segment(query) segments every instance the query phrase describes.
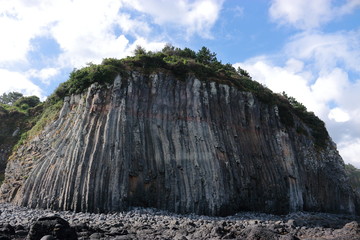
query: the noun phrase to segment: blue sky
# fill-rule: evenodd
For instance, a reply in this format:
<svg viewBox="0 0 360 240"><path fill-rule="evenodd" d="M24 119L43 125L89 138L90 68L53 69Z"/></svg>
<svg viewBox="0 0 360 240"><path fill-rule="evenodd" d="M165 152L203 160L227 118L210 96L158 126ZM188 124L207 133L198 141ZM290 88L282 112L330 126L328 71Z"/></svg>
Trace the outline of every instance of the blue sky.
<svg viewBox="0 0 360 240"><path fill-rule="evenodd" d="M172 0L0 0L0 92L19 91L27 95L37 95L44 100L61 82L66 81L72 69L84 66L89 62L100 63L103 58L109 57L122 58L132 54L135 47L139 44L149 50L160 50L167 42L179 47L188 47L196 51L204 46L217 53L218 60L245 68L254 79L266 85L275 92L284 91L306 105L309 110L315 112L325 123L345 162L351 163L360 169L360 0Z"/></svg>

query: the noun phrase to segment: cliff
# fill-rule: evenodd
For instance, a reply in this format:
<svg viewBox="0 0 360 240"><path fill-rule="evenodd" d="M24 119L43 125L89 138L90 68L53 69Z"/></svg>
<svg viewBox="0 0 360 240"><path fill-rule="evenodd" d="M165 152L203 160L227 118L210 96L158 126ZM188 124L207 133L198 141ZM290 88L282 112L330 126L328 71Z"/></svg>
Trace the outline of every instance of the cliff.
<svg viewBox="0 0 360 240"><path fill-rule="evenodd" d="M359 205L346 176L343 162L330 138L317 139L316 128L299 117L295 110L279 104L267 103L253 92L242 90L234 84L200 80L190 73L181 81L170 71L158 69L149 73L128 69L125 74L116 75L114 83L103 85L94 83L84 92L67 96L55 121L48 123L40 133L18 148L9 160L6 171L6 178L1 188L1 200L24 206L92 212L107 212L124 210L131 206L154 207L180 213L192 213L214 215L225 215L247 210L283 213L300 210L351 213L359 213Z"/></svg>

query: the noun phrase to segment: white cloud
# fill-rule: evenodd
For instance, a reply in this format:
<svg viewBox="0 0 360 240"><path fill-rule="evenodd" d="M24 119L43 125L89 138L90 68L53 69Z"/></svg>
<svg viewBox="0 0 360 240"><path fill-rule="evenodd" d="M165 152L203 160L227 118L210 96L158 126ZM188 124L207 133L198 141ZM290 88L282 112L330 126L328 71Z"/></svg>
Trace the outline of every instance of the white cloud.
<svg viewBox="0 0 360 240"><path fill-rule="evenodd" d="M350 117L348 113L341 109L337 107L338 108L331 109L331 110L328 115L329 119L333 120L337 122L346 122L350 120Z"/></svg>
<svg viewBox="0 0 360 240"><path fill-rule="evenodd" d="M300 60L312 61L314 67L317 71L324 72L328 72L341 64L346 70L350 70L360 72L360 30L352 31L345 32L345 31L326 34L319 32L305 32L298 34L291 38L289 43L285 47L284 51L287 56L297 56Z"/></svg>
<svg viewBox="0 0 360 240"><path fill-rule="evenodd" d="M330 73L322 74L316 79L315 83L311 87L311 89L317 102L322 102L326 103L333 102L338 102L345 92L345 91L350 83L348 79L347 73L343 70L339 68L335 68Z"/></svg>
<svg viewBox="0 0 360 240"><path fill-rule="evenodd" d="M156 24L161 25L174 25L182 28L185 30L188 37L194 34L197 34L206 38L211 38L210 30L218 18L224 0L197 0L193 1L185 0L176 1L154 0L124 0L127 6L129 6L140 12L150 15Z"/></svg>
<svg viewBox="0 0 360 240"><path fill-rule="evenodd" d="M311 29L318 28L324 24L332 20L340 17L347 14L351 13L356 8L360 6L360 0L353 0L347 1L338 7L333 3L336 1L326 0L273 0L269 9L269 13L272 20L278 22L283 25L291 25L296 28L303 29Z"/></svg>
<svg viewBox="0 0 360 240"><path fill-rule="evenodd" d="M282 24L289 24L299 28L309 28L318 27L322 23L329 20L329 12L331 12L331 2L327 0L294 0L290 1L286 0L274 0L269 10L269 12L271 17L274 21L278 21Z"/></svg>
<svg viewBox="0 0 360 240"><path fill-rule="evenodd" d="M151 33L151 28L148 23L140 19L134 19L130 14L124 13L120 13L116 21L119 26L125 34L129 34L138 38L142 36L147 36Z"/></svg>
<svg viewBox="0 0 360 240"><path fill-rule="evenodd" d="M63 52L59 55L59 62L62 67L78 67L82 66L87 62L100 62L103 57L121 57L128 46L129 41L123 34L116 35L114 31L118 17L118 11L121 6L121 2L112 0L104 1L82 1L68 2L57 7L53 6L56 11L55 15L57 20L51 27L49 31L52 36L57 42Z"/></svg>
<svg viewBox="0 0 360 240"><path fill-rule="evenodd" d="M67 0L60 1L38 0L34 1L14 0L12 1L4 1L0 10L0 31L4 33L0 39L0 66L16 65L19 61L26 62L29 51L38 51L31 45L31 41L39 37L44 37L55 40L59 46L61 53L58 57L58 67L79 67L88 62L100 62L103 57L115 57L120 58L128 55L135 41L145 41L148 47L163 44L160 33L156 32L156 37L151 37L154 27L148 24L150 18L156 24L162 27L167 27L190 36L196 34L205 37L211 37L210 30L217 19L222 6L223 0L170 1L140 0L136 1L118 0L79 0L75 1ZM126 34L136 37L131 42ZM142 13L140 17L135 11Z"/></svg>
<svg viewBox="0 0 360 240"><path fill-rule="evenodd" d="M39 34L40 26L33 24L32 25L33 21L27 21L27 12L20 1L13 0L15 1L1 1L0 16L0 30L1 34L0 43L0 63L7 63L15 61L26 61L26 53L31 49L30 42L31 38ZM33 15L36 16L36 13Z"/></svg>
<svg viewBox="0 0 360 240"><path fill-rule="evenodd" d="M345 162L350 163L353 165L358 168L360 168L360 138L356 138L349 140L345 140L339 143L338 145L338 149L341 155L347 161Z"/></svg>
<svg viewBox="0 0 360 240"><path fill-rule="evenodd" d="M353 82L349 84L341 96L338 101L338 105L348 113L351 119L352 127L353 130L357 130L360 135L360 107L358 103L360 102L360 79L356 79L358 80Z"/></svg>
<svg viewBox="0 0 360 240"><path fill-rule="evenodd" d="M133 44L129 46L127 53L127 55L133 55L133 52L137 46L140 46L144 48L148 51L158 51L162 49L165 45L167 43L163 42L150 42L148 41L144 38L138 38Z"/></svg>
<svg viewBox="0 0 360 240"><path fill-rule="evenodd" d="M25 74L23 74L16 72L12 72L5 69L0 69L0 93L15 91L23 93L25 95L34 95L38 96L43 99L42 90L28 79Z"/></svg>
<svg viewBox="0 0 360 240"><path fill-rule="evenodd" d="M49 83L50 85L50 78L51 78L59 74L60 72L58 68L44 68L40 70L32 69L27 72L27 76L28 75L32 77L39 78L42 82L43 83L48 85Z"/></svg>

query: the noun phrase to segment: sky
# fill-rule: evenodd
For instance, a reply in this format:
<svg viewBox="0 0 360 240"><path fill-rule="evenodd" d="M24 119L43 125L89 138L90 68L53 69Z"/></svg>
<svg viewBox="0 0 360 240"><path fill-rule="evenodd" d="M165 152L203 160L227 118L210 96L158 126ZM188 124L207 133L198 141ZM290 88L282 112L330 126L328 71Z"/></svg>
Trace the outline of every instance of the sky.
<svg viewBox="0 0 360 240"><path fill-rule="evenodd" d="M188 47L196 51L204 45L217 54L218 60L247 70L253 78L277 93L285 92L294 97L323 120L344 161L360 168L360 0L167 0L0 0L0 94L11 91L17 91L27 95L36 95L45 100L61 82L66 81L72 69L84 67L89 62L100 63L103 58L121 58L132 55L137 44L151 51L161 50L167 42L180 48Z"/></svg>

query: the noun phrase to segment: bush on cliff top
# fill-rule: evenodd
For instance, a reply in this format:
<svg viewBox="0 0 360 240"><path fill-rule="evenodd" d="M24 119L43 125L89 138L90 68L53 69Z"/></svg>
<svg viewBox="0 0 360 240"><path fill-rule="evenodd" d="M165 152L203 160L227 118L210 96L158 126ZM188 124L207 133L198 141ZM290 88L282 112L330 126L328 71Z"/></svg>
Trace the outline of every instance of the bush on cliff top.
<svg viewBox="0 0 360 240"><path fill-rule="evenodd" d="M101 85L111 84L117 74L126 74L126 69L137 69L144 72L150 73L157 69L163 69L171 71L181 80L184 80L188 74L195 74L198 78L203 79L211 77L215 77L226 78L230 83L231 79L242 78L248 78L247 76L239 74L231 64L223 64L217 60L216 55L204 46L197 53L188 48L180 49L167 44L161 52L148 52L144 49L140 47L135 48L135 56L125 58L120 60L111 58L104 59L100 65L89 63L86 67L79 69L74 69L71 73L68 81L63 83L56 89L54 94L49 98L56 101L68 95L82 93L93 83L98 83ZM244 69L240 71L246 72Z"/></svg>

